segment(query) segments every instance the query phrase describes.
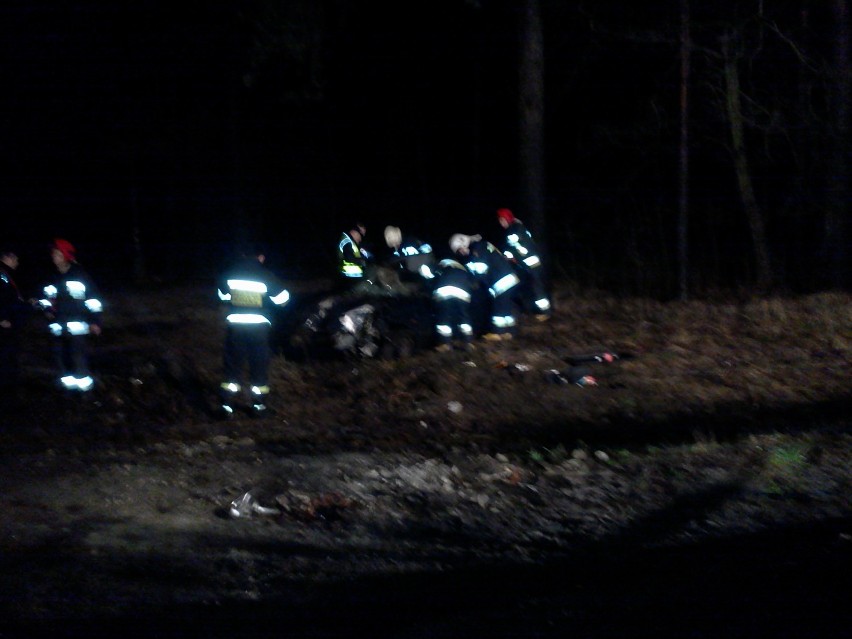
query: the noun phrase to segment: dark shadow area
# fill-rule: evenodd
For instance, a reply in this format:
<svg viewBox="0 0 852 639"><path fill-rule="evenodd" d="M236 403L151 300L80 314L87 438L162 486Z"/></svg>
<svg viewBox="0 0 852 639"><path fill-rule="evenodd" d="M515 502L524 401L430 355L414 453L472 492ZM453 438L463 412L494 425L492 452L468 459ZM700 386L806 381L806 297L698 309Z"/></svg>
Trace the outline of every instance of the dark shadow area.
<svg viewBox="0 0 852 639"><path fill-rule="evenodd" d="M655 547L646 522L599 541L580 540L568 551L544 553L533 565L468 560L441 570L360 577L328 574L324 579L281 577L254 602L217 592L217 568L198 564L194 576L191 557L173 561L167 556L78 558L58 547L34 549L36 578L54 563L75 562L75 578L61 586L75 612L46 614L52 621L23 620L13 605L25 594L13 588L27 585L27 577L18 571L34 570L27 557L4 558L4 614L0 629L5 637L459 637L780 637L850 637L852 614L848 608L850 543L843 539L851 520L841 519L673 546ZM381 550L366 548L313 548L296 544L248 545L235 539L198 539L201 562L211 545L262 553L269 564L297 556L332 557L345 563L349 552L386 559ZM696 512L705 496L697 493L665 513L656 513L649 519L675 523ZM188 585L209 589L209 603L182 605L171 602L170 591L179 592ZM109 579L130 577L139 599L135 601L109 589ZM97 582L103 608L80 585ZM717 495L710 495L703 507L714 508ZM191 583L204 578L210 583Z"/></svg>
<svg viewBox="0 0 852 639"><path fill-rule="evenodd" d="M525 423L521 421L478 427L459 433L449 424L442 430L421 431L396 425L379 428L372 422L346 424L346 406L340 406L340 424L321 431L291 427L277 431L274 438L259 438L256 443L259 451L291 455L363 450L392 452L402 450L429 455L442 454L451 446L484 452L526 455L531 448L579 447L638 450L645 447L690 444L700 441L728 442L763 433L848 432L852 401L849 395L810 403L786 403L771 407L739 403L714 405L701 412L692 409L660 419L633 419L611 414L603 420L548 423ZM157 360L167 392L150 395L154 399L137 409L147 411L143 420L134 413L132 401L126 407L129 417L121 422L102 420L102 404L96 392L89 397L55 396L48 412L32 413L29 402L4 408L2 429L8 452L34 452L64 441L68 445L85 441L91 450L178 440L186 445L195 438L209 438L213 429L228 432L228 425L211 422L212 391L192 370L162 359ZM327 386L337 384L346 361L317 362L314 374ZM28 382L26 392L36 395L56 394L46 383ZM353 392L343 384L338 392Z"/></svg>
<svg viewBox="0 0 852 639"><path fill-rule="evenodd" d="M478 430L465 430L462 437L449 425L445 431L418 432L410 429L394 429L371 430L367 427L339 427L322 440L322 450L329 452L366 449L389 452L405 450L426 455L443 454L451 447L493 454L499 453L514 454L526 457L530 448L548 448L585 446L591 448L638 450L651 446L691 444L697 441L736 441L749 436L764 433L848 432L851 403L849 396L834 399L804 404L787 404L770 408L739 404L731 406L715 406L713 414L687 413L674 415L664 420L643 420L618 417L595 422L585 421L544 424L515 421L495 427L488 426ZM259 442L258 447L264 450L286 454L317 453L317 439Z"/></svg>
<svg viewBox="0 0 852 639"><path fill-rule="evenodd" d="M525 424L516 422L505 424L493 433L493 442L497 449L522 451L531 446L555 447L559 445L572 446L581 443L594 447L636 450L651 446L659 446L689 444L700 440L721 442L738 440L749 435L773 432L793 434L816 431L830 431L849 432L849 416L852 412L852 396L843 396L815 402L797 403L785 403L769 407L740 402L715 405L701 412L690 410L668 416L664 419L633 419L622 416L608 416L605 421L591 421L575 420L567 423Z"/></svg>

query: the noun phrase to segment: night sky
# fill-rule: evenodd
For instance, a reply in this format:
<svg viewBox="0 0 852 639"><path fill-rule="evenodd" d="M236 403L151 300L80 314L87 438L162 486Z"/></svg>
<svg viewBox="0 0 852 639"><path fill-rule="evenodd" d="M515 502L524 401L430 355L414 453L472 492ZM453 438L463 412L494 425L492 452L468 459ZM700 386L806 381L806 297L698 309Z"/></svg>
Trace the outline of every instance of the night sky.
<svg viewBox="0 0 852 639"><path fill-rule="evenodd" d="M525 217L519 180L517 63L519 10L510 2L447 0L401 2L55 2L11 0L2 7L3 82L2 115L2 237L20 244L32 263L47 259L42 248L56 235L80 245L80 261L116 280L131 272L133 229L137 226L148 269L165 280L207 273L218 268L235 237L260 235L269 242L278 270L297 276L330 267L337 237L356 220L366 221L370 240L380 244L382 227L391 223L442 248L453 231L497 236L494 210L506 205ZM594 3L542 2L545 29L547 220L546 244L564 276L629 284L638 264L671 271L675 238L678 108L677 1L668 0L646 7L612 1ZM692 179L695 243L715 247L695 255L704 271L730 284L748 276L748 231L738 206L736 185L712 88L712 56L696 55ZM772 184L789 181L794 169L806 181L808 156L784 141L801 134L793 125L795 55L776 44L762 49L760 74L778 74L775 93L756 83L750 87L778 115L778 131L755 138L762 146L754 168L760 200L779 220L776 245L782 262L817 245L817 228L791 210L791 199L815 197L807 187L778 196ZM800 13L776 8L772 18L819 57L828 19L814 10L806 31ZM698 36L716 42L706 31L741 19L747 3L722 4L696 17ZM800 143L813 156L818 144L810 138ZM814 75L812 96L824 90Z"/></svg>

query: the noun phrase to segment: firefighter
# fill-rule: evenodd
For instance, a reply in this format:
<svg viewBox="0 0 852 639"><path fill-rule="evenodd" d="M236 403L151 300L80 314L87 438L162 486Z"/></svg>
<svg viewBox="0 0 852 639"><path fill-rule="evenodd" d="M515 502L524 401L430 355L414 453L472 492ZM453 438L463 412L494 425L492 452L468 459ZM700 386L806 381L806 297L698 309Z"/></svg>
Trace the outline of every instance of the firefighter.
<svg viewBox="0 0 852 639"><path fill-rule="evenodd" d="M224 380L220 386L220 417L229 418L234 415L234 405L242 390L243 364L248 361L249 377L249 394L251 398L251 415L258 417L271 414L267 401L270 392L268 370L271 359L270 335L272 310L286 305L290 298L290 294L281 281L265 266L266 256L263 247L255 246L242 251L241 258L222 275L218 288L218 294L221 301L227 305L226 332L224 347Z"/></svg>
<svg viewBox="0 0 852 639"><path fill-rule="evenodd" d="M20 369L19 360L21 325L31 309L30 305L23 300L15 280L14 271L18 268L19 260L17 253L11 246L0 247L0 402L10 399L19 380Z"/></svg>
<svg viewBox="0 0 852 639"><path fill-rule="evenodd" d="M517 269L521 279L520 292L525 308L533 313L535 318L540 321L545 321L550 318L551 310L551 304L544 285L542 264L536 244L531 235L520 219L516 218L510 209L502 208L497 211L498 222L505 232L505 237L501 246L504 254Z"/></svg>
<svg viewBox="0 0 852 639"><path fill-rule="evenodd" d="M360 247L366 235L366 228L364 224L359 222L348 232L344 232L340 238L337 250L338 260L338 270L344 282L350 282L359 283L365 279L368 261L371 257L370 252Z"/></svg>
<svg viewBox="0 0 852 639"><path fill-rule="evenodd" d="M101 330L103 305L97 288L89 275L76 261L76 248L67 240L59 238L52 243L50 255L57 272L43 289L43 297L38 302L50 322L49 328L55 339L54 349L60 374L60 385L72 393L87 393L95 385L88 364L88 341L90 335L100 336Z"/></svg>
<svg viewBox="0 0 852 639"><path fill-rule="evenodd" d="M508 259L491 243L482 239L480 235L453 234L449 242L450 248L464 263L468 270L476 276L478 280L487 286L491 299L491 330L482 337L487 340L495 341L512 339L516 324L514 309L515 303L514 296L516 287L520 281Z"/></svg>
<svg viewBox="0 0 852 639"><path fill-rule="evenodd" d="M431 279L435 261L431 245L411 236L403 235L399 227L388 225L384 230L384 235L387 246L393 251L388 262L393 266L397 267L405 273L416 274L425 279Z"/></svg>
<svg viewBox="0 0 852 639"><path fill-rule="evenodd" d="M436 350L442 353L451 350L454 337L467 351L472 348L473 329L471 318L471 307L472 293L476 285L476 280L463 264L456 260L447 258L440 261L432 271L433 277L429 279L432 286L432 298L435 316L435 325L437 345Z"/></svg>

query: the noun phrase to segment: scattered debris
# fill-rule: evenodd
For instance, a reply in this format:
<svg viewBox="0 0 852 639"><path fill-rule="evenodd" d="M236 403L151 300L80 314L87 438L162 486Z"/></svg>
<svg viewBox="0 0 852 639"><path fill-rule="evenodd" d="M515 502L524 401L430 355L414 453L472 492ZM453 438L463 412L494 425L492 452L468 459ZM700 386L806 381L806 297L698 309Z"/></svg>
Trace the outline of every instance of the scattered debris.
<svg viewBox="0 0 852 639"><path fill-rule="evenodd" d="M526 364L512 364L506 367L510 375L516 376L517 375L521 375L528 372L532 370L532 367Z"/></svg>
<svg viewBox="0 0 852 639"><path fill-rule="evenodd" d="M243 496L232 501L230 506L229 513L232 518L250 518L253 514L266 515L278 515L281 513L277 509L264 507L260 505L250 492L246 492Z"/></svg>
<svg viewBox="0 0 852 639"><path fill-rule="evenodd" d="M564 359L568 364L575 365L589 363L612 363L618 360L632 358L631 354L620 354L607 350L602 350L566 356Z"/></svg>
<svg viewBox="0 0 852 639"><path fill-rule="evenodd" d="M588 369L581 367L572 367L563 371L555 369L550 369L546 371L546 378L549 382L557 384L573 384L581 387L590 386L597 386L597 379L590 375Z"/></svg>
<svg viewBox="0 0 852 639"><path fill-rule="evenodd" d="M283 494L276 498L276 502L290 515L301 521L318 521L335 522L343 519L344 512L354 507L355 501L336 492L331 492L313 497L300 493Z"/></svg>

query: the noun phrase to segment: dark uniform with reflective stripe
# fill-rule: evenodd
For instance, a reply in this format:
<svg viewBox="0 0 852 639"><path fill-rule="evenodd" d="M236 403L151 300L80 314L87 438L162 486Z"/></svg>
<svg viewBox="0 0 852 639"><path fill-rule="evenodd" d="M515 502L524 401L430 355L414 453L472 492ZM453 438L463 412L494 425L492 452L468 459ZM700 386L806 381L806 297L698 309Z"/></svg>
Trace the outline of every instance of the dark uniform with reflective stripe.
<svg viewBox="0 0 852 639"><path fill-rule="evenodd" d="M5 388L14 384L18 381L19 373L20 329L25 316L31 307L22 300L14 279L12 270L0 261L0 321L9 323L7 327L0 327L0 394L4 393ZM0 395L0 403L5 398Z"/></svg>
<svg viewBox="0 0 852 639"><path fill-rule="evenodd" d="M338 255L339 272L342 277L348 280L359 280L364 278L367 259L358 245L349 234L344 232L339 242L337 251Z"/></svg>
<svg viewBox="0 0 852 639"><path fill-rule="evenodd" d="M416 238L407 236L402 238L400 246L394 250L390 260L391 264L396 265L405 272L415 273L427 279L431 279L430 276L435 263L435 259L431 245Z"/></svg>
<svg viewBox="0 0 852 639"><path fill-rule="evenodd" d="M87 350L87 342L93 326L100 327L103 307L98 290L87 272L76 263L71 263L69 269L64 273L55 274L48 285L43 288L43 296L39 303L50 321L49 329L56 338L54 349L61 376L59 383L68 390L85 392L93 387L94 382L89 369Z"/></svg>
<svg viewBox="0 0 852 639"><path fill-rule="evenodd" d="M469 245L470 253L467 259L465 266L487 286L492 299L491 310L491 326L492 334L499 335L511 335L516 327L514 289L520 281L508 259L492 244L484 240L478 240Z"/></svg>
<svg viewBox="0 0 852 639"><path fill-rule="evenodd" d="M467 344L472 340L473 332L470 309L473 290L476 284L474 277L460 262L452 259L443 259L433 270L434 277L430 279L432 290L432 298L435 311L435 328L438 345L450 344L454 337Z"/></svg>
<svg viewBox="0 0 852 639"><path fill-rule="evenodd" d="M247 360L249 369L249 385L253 411L258 414L266 410L266 399L270 391L268 383L268 369L271 358L270 340L271 312L273 308L285 305L289 300L289 293L279 279L273 274L256 258L246 258L229 270L221 279L218 289L219 298L228 305L227 323L224 353L224 370L225 380L219 385L223 411L232 414L234 400L242 390L243 366Z"/></svg>
<svg viewBox="0 0 852 639"><path fill-rule="evenodd" d="M538 249L530 233L521 221L516 218L508 225L502 247L504 254L517 268L521 276L521 295L527 309L539 315L549 315L551 311L551 305L544 285L542 267Z"/></svg>

